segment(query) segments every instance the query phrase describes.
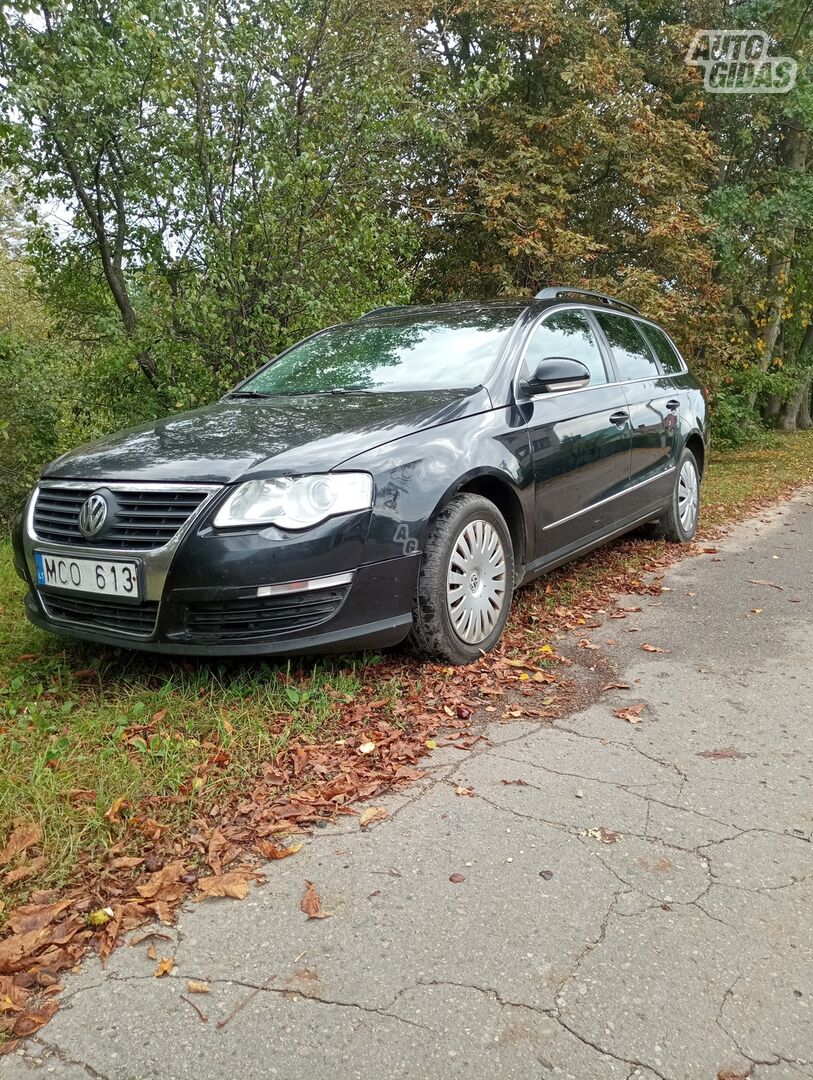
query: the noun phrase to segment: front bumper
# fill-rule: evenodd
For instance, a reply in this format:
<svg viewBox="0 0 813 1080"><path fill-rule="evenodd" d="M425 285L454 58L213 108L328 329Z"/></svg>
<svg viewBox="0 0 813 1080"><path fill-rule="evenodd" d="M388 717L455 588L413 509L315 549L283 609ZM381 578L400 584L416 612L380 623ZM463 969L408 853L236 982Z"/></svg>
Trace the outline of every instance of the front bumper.
<svg viewBox="0 0 813 1080"><path fill-rule="evenodd" d="M420 557L419 552L370 564L363 561L370 516L368 512L330 521L304 535L286 534L275 529L225 533L210 528L198 515L180 532L170 551L140 552L115 551L116 557L139 558L143 566L144 598L140 605L124 605L95 596L46 589L36 586L35 549L63 555L105 558L105 553L37 540L30 511L13 533L15 565L30 587L24 604L28 619L39 628L81 640L157 653L209 657L308 654L384 648L401 642L409 632ZM285 584L315 578L311 591L300 591Z"/></svg>
<svg viewBox="0 0 813 1080"><path fill-rule="evenodd" d="M75 639L155 653L204 657L299 655L387 648L404 640L412 625L411 607L417 574L418 559L414 555L403 558L362 567L357 571L347 597L338 612L324 627L264 637L258 635L249 641L227 640L213 631L204 642L188 632L184 616L185 606L172 597L159 605L155 632L147 637L137 637L73 623L60 622L48 617L39 594L33 588L25 598L26 615L33 624L43 629Z"/></svg>

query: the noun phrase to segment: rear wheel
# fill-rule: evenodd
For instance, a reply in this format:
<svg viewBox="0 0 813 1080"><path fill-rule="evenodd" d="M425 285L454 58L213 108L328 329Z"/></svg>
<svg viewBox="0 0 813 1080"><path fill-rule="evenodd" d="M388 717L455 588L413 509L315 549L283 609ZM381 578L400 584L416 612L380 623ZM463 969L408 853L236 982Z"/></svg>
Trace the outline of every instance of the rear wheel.
<svg viewBox="0 0 813 1080"><path fill-rule="evenodd" d="M513 551L509 530L499 510L484 497L466 493L455 496L439 514L433 523L426 543L420 571L413 614L412 642L421 655L454 664L469 664L494 647L499 640L509 613L513 591L514 568Z"/></svg>
<svg viewBox="0 0 813 1080"><path fill-rule="evenodd" d="M675 486L669 506L657 525L659 535L671 542L680 543L689 543L695 534L698 524L700 500L700 471L695 457L691 450L685 447L678 464Z"/></svg>

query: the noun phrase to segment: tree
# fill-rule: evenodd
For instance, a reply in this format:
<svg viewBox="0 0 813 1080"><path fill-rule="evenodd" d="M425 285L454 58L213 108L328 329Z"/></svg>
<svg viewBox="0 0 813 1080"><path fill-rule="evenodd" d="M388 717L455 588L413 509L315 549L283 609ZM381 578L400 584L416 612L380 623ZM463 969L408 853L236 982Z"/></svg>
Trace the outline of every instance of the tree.
<svg viewBox="0 0 813 1080"><path fill-rule="evenodd" d="M406 264L414 245L414 229L402 198L414 145L427 136L430 111L416 98L410 24L374 2L362 12L347 0L242 3L238 0L147 0L60 0L53 5L6 4L0 23L0 77L3 87L1 152L35 200L56 199L65 204L73 226L67 234L40 231L37 263L44 281L93 280L104 288L92 290L96 310L86 312L156 388L166 403L193 399L196 379L207 394L228 384L307 330L388 298L407 298Z"/></svg>

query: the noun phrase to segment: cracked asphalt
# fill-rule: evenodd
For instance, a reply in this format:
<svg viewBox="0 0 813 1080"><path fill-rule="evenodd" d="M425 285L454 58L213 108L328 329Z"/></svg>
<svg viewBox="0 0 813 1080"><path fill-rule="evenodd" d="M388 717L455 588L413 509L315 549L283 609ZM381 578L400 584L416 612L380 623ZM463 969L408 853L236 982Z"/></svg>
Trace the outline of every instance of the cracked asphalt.
<svg viewBox="0 0 813 1080"><path fill-rule="evenodd" d="M471 1078L606 1080L798 1080L813 1077L813 849L813 742L813 494L807 493L735 530L716 552L687 559L670 569L662 596L630 599L644 609L591 632L630 691L610 690L585 710L555 723L492 724L477 753L446 747L432 755L428 777L408 791L381 801L392 817L362 832L354 820L315 832L297 857L270 865L267 882L241 903L217 900L187 907L167 940L154 940L160 957L175 956L175 974L156 980L145 943L116 950L105 973L94 960L67 981L62 1008L48 1027L0 1066L6 1080L55 1075L68 1080L180 1080L186 1078ZM331 918L308 921L298 908L306 878L315 882ZM613 708L645 701L642 722L634 727L613 715ZM188 978L208 980L210 994L188 995ZM457 785L474 788L474 796L457 796ZM667 651L646 654L644 641Z"/></svg>

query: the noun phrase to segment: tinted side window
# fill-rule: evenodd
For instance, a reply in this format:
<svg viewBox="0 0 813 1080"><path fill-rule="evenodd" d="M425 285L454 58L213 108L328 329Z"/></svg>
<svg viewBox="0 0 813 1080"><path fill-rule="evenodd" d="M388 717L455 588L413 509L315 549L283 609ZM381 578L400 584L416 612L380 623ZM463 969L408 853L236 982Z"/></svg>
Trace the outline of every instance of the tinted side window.
<svg viewBox="0 0 813 1080"><path fill-rule="evenodd" d="M609 341L622 380L640 379L649 377L658 378L660 372L654 357L634 321L624 316L602 312L594 312Z"/></svg>
<svg viewBox="0 0 813 1080"><path fill-rule="evenodd" d="M545 318L533 333L526 352L525 363L527 374L533 373L541 360L550 357L563 357L578 360L590 370L590 385L606 383L607 378L599 348L586 316L577 310L566 310L553 313Z"/></svg>
<svg viewBox="0 0 813 1080"><path fill-rule="evenodd" d="M665 374L677 374L683 372L683 366L670 341L660 329L650 325L641 325L640 327L656 355Z"/></svg>

